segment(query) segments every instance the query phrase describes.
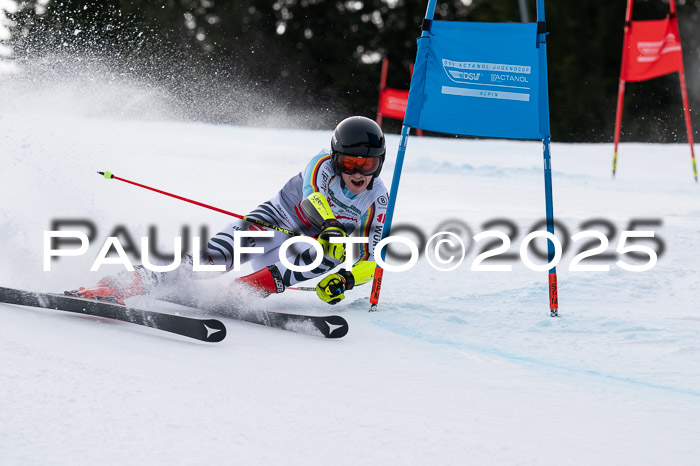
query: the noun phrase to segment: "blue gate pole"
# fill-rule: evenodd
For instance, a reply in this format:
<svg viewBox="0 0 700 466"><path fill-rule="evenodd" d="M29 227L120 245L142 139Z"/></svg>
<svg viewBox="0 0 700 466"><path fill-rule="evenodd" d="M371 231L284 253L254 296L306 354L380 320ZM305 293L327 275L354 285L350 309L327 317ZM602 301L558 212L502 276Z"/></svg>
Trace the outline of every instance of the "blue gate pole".
<svg viewBox="0 0 700 466"><path fill-rule="evenodd" d="M537 0L537 9L538 31L537 45L539 49L540 69L541 74L540 81L540 130L545 137L543 141L544 174L546 211L547 231L554 235L553 201L551 169L549 112L546 51L546 28L544 0ZM552 317L558 317L558 291L556 265L549 270L548 284L550 311ZM552 261L555 254L555 244L548 239L548 262Z"/></svg>
<svg viewBox="0 0 700 466"><path fill-rule="evenodd" d="M401 138L389 196L389 200L382 237L382 239L389 237L398 190L405 152L410 131L410 126L402 125ZM383 273L383 269L377 265L374 276L372 291L370 295L370 312L376 311L381 288ZM426 37L429 33L426 26L426 21L432 21L437 0L429 0L424 21L421 37ZM386 257L386 248L381 251L381 257L384 261Z"/></svg>
<svg viewBox="0 0 700 466"><path fill-rule="evenodd" d="M389 195L389 201L383 230L382 239L389 236L394 213L394 209L398 191L403 164L409 135L411 128L403 124L397 157ZM382 260L384 260L386 255L386 248L381 251Z"/></svg>
<svg viewBox="0 0 700 466"><path fill-rule="evenodd" d="M543 140L544 173L546 208L546 213L547 231L553 235L554 234L553 202L551 168L550 143L550 138L548 137ZM556 265L549 270L549 288L550 314L553 318L558 316L558 293L557 284ZM552 261L555 255L555 246L553 242L548 239L548 262Z"/></svg>
<svg viewBox="0 0 700 466"><path fill-rule="evenodd" d="M396 200L397 196L406 148L410 131L410 127L403 125L402 128L401 137L389 195L389 199L382 236L383 239L389 236L391 228ZM376 311L381 288L383 273L383 269L378 265L374 275L372 291L370 295L370 312ZM381 257L384 261L386 257L386 247L381 252Z"/></svg>

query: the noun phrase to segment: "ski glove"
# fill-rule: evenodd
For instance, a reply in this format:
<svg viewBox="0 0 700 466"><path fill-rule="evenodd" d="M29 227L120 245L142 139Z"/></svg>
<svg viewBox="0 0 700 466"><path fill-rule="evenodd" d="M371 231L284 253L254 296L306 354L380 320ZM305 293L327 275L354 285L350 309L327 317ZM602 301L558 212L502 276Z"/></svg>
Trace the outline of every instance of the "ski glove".
<svg viewBox="0 0 700 466"><path fill-rule="evenodd" d="M343 243L331 243L330 238L342 238L347 237L347 234L338 221L334 219L324 222L324 228L318 236L318 241L323 248L325 254L342 263L345 259L346 253L346 245Z"/></svg>
<svg viewBox="0 0 700 466"><path fill-rule="evenodd" d="M352 273L345 270L342 270L337 273L330 274L323 278L316 286L316 293L321 300L332 305L336 304L345 298L344 296L344 292L353 288L354 286L354 278Z"/></svg>

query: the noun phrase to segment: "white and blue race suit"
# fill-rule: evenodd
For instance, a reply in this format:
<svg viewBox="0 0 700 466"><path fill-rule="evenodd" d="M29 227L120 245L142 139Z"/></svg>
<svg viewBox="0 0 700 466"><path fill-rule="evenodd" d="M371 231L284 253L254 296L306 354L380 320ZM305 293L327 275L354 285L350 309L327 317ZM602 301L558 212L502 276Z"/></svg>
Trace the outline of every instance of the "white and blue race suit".
<svg viewBox="0 0 700 466"><path fill-rule="evenodd" d="M323 150L313 158L302 172L291 178L273 198L254 209L247 217L258 220L309 236L316 236L321 232L309 222L301 208L301 201L314 192L320 192L326 197L333 213L347 233L369 238L369 242L361 246L357 260L373 261L375 245L381 240L388 201L387 189L380 178L375 178L372 187L355 196L344 185L340 176L335 175L328 149ZM241 247L264 247L264 254L241 254L241 263L251 262L254 271L274 264L282 275L286 287L324 274L339 265L339 261L325 255L321 264L311 271L302 273L290 270L279 259L279 248L290 236L284 233L241 220L235 220L211 238L201 256L209 259L210 264L225 265L227 273L234 268L234 232L246 230L255 231L271 231L275 234L269 238L241 238ZM313 262L315 255L312 244L296 243L287 250L288 261L296 265L307 265Z"/></svg>

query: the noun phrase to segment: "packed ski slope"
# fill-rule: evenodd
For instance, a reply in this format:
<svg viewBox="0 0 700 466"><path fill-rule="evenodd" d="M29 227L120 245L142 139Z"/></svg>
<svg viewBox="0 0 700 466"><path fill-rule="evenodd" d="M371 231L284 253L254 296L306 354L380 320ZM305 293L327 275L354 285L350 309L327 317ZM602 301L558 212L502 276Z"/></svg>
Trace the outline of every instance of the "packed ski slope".
<svg viewBox="0 0 700 466"><path fill-rule="evenodd" d="M350 333L340 341L309 337L225 319L229 336L220 344L202 344L130 324L0 304L0 463L4 465L181 464L550 464L692 465L700 455L700 339L699 276L700 187L693 182L687 145L622 144L617 179L611 179L611 144L552 144L555 215L574 236L590 219L609 220L618 231L608 233L601 224L589 226L610 236L609 252L615 252L620 234L634 218L662 222L651 228L666 246L652 271L632 273L615 266L618 256L592 264L611 264L610 272L569 272L569 266L581 243L570 245L559 266L561 318L549 318L545 273L531 271L517 258L495 263L512 265L512 272L477 272L469 269L483 243L471 247L464 263L452 272L438 272L423 258L408 273L386 273L379 313L367 313L369 287L354 289L338 307L322 304L313 293L289 291L252 305L267 309L318 315L335 312L349 320ZM333 121L326 131L234 127L140 119L101 112L100 104L76 106L56 95L57 105L44 105L40 99L7 100L0 110L2 137L0 184L0 286L54 292L89 285L120 268L111 265L91 274L88 270L107 237L121 226L136 243L155 226L159 251L172 251L172 237L197 234L204 225L211 234L230 220L223 215L100 177L94 172L102 170L242 214L269 198L319 150L328 146ZM528 229L545 215L540 143L410 137L394 224L412 224L429 237L446 219L459 219L470 227L472 236L487 229L489 220L508 219L518 226L509 253L516 253ZM87 255L54 260L51 272L43 272L43 232L66 219L88 220L97 229ZM169 312L189 312L174 305L134 297L128 304ZM390 134L383 180L390 182L399 138ZM234 277L221 277L209 286L224 286Z"/></svg>

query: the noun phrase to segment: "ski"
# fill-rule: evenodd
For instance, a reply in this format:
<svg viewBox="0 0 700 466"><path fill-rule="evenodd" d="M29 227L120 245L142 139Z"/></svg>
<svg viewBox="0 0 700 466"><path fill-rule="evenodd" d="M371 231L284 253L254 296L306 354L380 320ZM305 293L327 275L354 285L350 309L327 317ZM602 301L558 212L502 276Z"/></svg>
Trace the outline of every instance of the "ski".
<svg viewBox="0 0 700 466"><path fill-rule="evenodd" d="M167 296L157 298L164 301L247 322L303 334L335 339L344 337L348 332L348 322L342 317L337 315L323 316L311 316L262 310L244 309L243 305L233 302L228 303L212 302L203 303L188 297L178 296Z"/></svg>
<svg viewBox="0 0 700 466"><path fill-rule="evenodd" d="M109 302L48 293L39 293L0 287L0 303L51 309L88 315L122 321L156 329L207 342L220 342L226 337L226 328L221 321L213 319L199 319L133 308Z"/></svg>

